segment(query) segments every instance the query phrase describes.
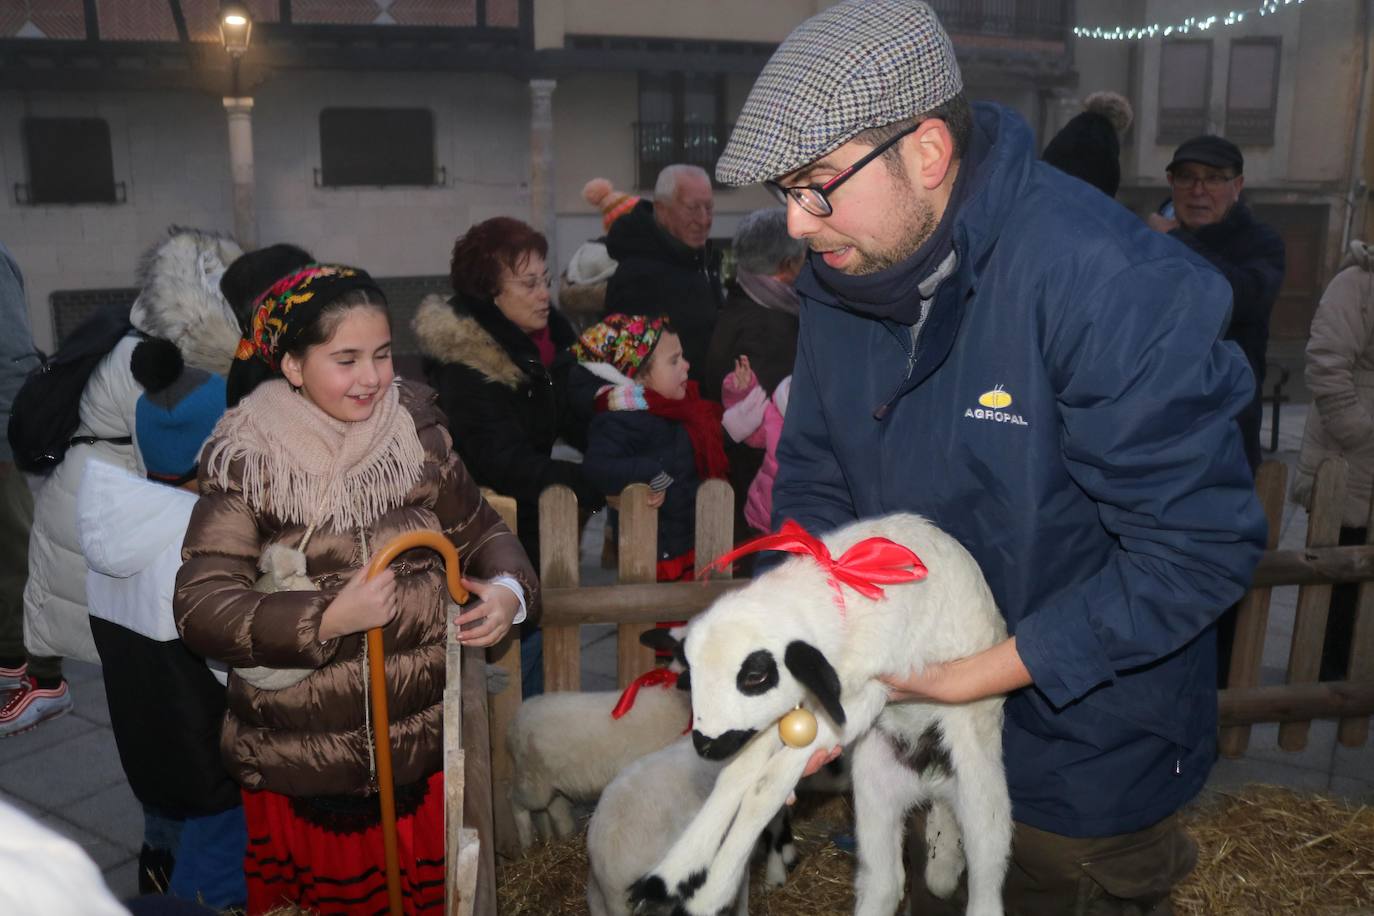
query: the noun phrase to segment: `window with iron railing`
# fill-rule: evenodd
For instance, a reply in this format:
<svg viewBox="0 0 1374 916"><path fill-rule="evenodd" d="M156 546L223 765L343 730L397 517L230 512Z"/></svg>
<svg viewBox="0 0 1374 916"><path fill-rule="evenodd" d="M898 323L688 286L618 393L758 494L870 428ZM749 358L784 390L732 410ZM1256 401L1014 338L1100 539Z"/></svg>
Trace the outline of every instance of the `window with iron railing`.
<svg viewBox="0 0 1374 916"><path fill-rule="evenodd" d="M1235 39L1231 42L1227 89L1226 136L1235 143L1245 145L1273 145L1274 139L1281 42L1279 37Z"/></svg>
<svg viewBox="0 0 1374 916"><path fill-rule="evenodd" d="M1177 143L1207 131L1210 99L1212 59L1212 42L1208 40L1164 41L1161 45L1157 142L1164 144Z"/></svg>
<svg viewBox="0 0 1374 916"><path fill-rule="evenodd" d="M931 0L931 5L948 32L957 33L1003 36L1017 38L1062 41L1068 37L1072 16L1072 0Z"/></svg>
<svg viewBox="0 0 1374 916"><path fill-rule="evenodd" d="M641 74L639 81L639 118L634 125L636 157L636 188L651 190L660 171L668 165L678 163L697 165L711 173L729 135L730 126L723 118L725 91L724 76L711 74L672 73L668 74Z"/></svg>

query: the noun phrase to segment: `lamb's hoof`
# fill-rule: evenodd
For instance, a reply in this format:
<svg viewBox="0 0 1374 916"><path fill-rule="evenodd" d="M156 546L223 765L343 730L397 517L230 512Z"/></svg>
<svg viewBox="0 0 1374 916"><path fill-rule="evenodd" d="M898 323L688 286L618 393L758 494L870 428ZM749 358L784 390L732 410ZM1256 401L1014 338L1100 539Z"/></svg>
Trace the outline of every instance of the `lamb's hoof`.
<svg viewBox="0 0 1374 916"><path fill-rule="evenodd" d="M653 874L640 878L631 886L629 895L632 912L638 916L688 916L689 911L684 905L706 881L705 870L694 873L676 884L675 891L670 893L663 878Z"/></svg>

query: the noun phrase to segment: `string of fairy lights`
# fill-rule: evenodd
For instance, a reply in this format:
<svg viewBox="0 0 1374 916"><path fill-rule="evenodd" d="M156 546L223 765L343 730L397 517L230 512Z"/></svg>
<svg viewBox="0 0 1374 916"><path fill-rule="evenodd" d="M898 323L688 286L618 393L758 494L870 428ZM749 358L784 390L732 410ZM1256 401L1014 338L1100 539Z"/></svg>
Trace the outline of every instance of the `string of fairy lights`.
<svg viewBox="0 0 1374 916"><path fill-rule="evenodd" d="M1129 41L1202 32L1238 25L1251 16L1263 17L1276 14L1288 7L1300 6L1305 0L1264 0L1257 7L1229 10L1223 13L1199 17L1189 17L1174 23L1155 23L1144 26L1121 26L1076 27L1072 30L1075 37L1106 40Z"/></svg>

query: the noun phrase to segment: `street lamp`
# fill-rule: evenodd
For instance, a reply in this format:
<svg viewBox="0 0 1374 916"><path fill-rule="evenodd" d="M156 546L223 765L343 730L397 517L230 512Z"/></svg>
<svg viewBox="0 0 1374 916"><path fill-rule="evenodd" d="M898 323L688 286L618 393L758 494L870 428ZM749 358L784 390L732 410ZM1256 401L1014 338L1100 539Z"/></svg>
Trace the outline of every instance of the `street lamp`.
<svg viewBox="0 0 1374 916"><path fill-rule="evenodd" d="M252 17L246 5L235 0L225 0L220 7L220 20L219 29L223 45L231 60L232 84L232 95L236 98L239 94L239 68L241 59L248 49L251 38L252 26Z"/></svg>
<svg viewBox="0 0 1374 916"><path fill-rule="evenodd" d="M231 95L223 99L228 121L229 159L233 185L233 210L235 235L241 247L246 251L256 247L257 228L251 115L254 99L240 95L239 74L241 60L249 46L252 28L252 17L246 5L235 0L221 0L219 26L222 42L231 62Z"/></svg>

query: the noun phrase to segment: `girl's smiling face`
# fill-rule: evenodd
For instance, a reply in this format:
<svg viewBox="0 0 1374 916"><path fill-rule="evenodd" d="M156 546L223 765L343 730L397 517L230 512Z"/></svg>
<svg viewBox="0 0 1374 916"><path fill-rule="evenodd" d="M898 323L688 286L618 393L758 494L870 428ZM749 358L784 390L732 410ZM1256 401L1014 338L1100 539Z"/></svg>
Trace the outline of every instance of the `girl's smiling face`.
<svg viewBox="0 0 1374 916"><path fill-rule="evenodd" d="M378 399L394 379L389 318L385 310L369 305L359 305L344 313L333 333L325 342L309 347L301 358L288 353L282 357L281 369L288 382L333 419L348 422L362 421L370 418Z"/></svg>
<svg viewBox="0 0 1374 916"><path fill-rule="evenodd" d="M647 370L639 373L638 380L647 388L666 398L675 400L685 398L690 365L684 357L680 339L676 333L664 332L650 356Z"/></svg>

